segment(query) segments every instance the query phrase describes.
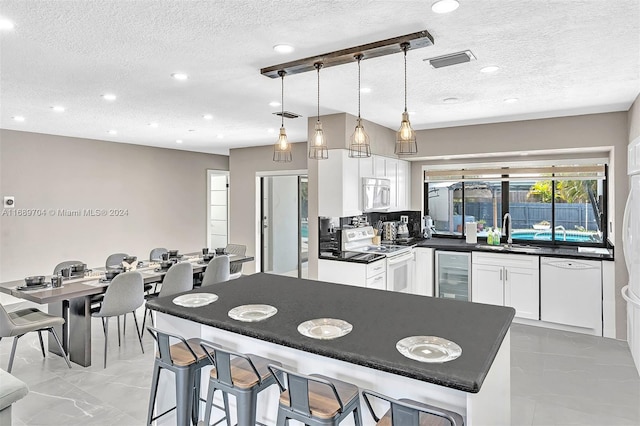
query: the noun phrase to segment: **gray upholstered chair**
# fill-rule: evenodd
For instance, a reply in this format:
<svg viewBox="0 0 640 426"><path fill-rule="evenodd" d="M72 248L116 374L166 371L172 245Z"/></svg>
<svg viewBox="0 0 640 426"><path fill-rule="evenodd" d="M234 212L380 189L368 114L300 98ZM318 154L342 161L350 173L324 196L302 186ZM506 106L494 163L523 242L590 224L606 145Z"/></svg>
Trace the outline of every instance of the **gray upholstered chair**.
<svg viewBox="0 0 640 426"><path fill-rule="evenodd" d="M464 426L464 421L461 415L455 412L408 399L403 399L397 400L373 391L367 390L362 390L362 395L371 415L375 421L377 426L421 426L425 425L434 426ZM377 399L385 401L390 404L390 408L381 418L375 413L370 400L372 396Z"/></svg>
<svg viewBox="0 0 640 426"><path fill-rule="evenodd" d="M84 262L76 260L73 260L69 261L65 261L60 263L55 266L53 273L53 275L58 275L62 270L67 268L73 265L81 264L85 263Z"/></svg>
<svg viewBox="0 0 640 426"><path fill-rule="evenodd" d="M13 403L21 399L28 394L29 390L26 384L9 373L0 369L0 425L12 425L12 419L11 412Z"/></svg>
<svg viewBox="0 0 640 426"><path fill-rule="evenodd" d="M6 372L11 372L16 350L18 339L28 332L38 331L39 340L43 356L46 356L44 345L41 332L46 331L52 333L67 364L71 368L70 362L67 357L57 334L54 329L55 326L60 326L66 322L63 318L48 314L34 308L28 308L22 309L8 313L0 303L0 339L4 337L13 337L14 339L8 366Z"/></svg>
<svg viewBox="0 0 640 426"><path fill-rule="evenodd" d="M129 313L133 313L138 338L143 354L144 350L142 343L142 339L135 312L144 302L144 288L142 275L139 272L133 271L118 274L112 281L107 288L100 310L92 315L92 316L101 318L105 335L104 358L104 368L106 368L107 360L108 336L108 321L110 317L116 317ZM118 339L120 345L120 333L118 333Z"/></svg>
<svg viewBox="0 0 640 426"><path fill-rule="evenodd" d="M208 264L203 277L201 286L206 286L211 285L229 280L230 273L229 262L229 257L225 255L219 255L214 258L210 260Z"/></svg>
<svg viewBox="0 0 640 426"><path fill-rule="evenodd" d="M149 260L152 261L158 261L162 260L162 254L167 253L169 251L165 248L155 248L153 249L152 249L149 256Z"/></svg>
<svg viewBox="0 0 640 426"><path fill-rule="evenodd" d="M105 267L108 269L118 268L122 266L122 262L126 256L128 258L128 254L124 253L115 253L110 255L109 255L105 263Z"/></svg>
<svg viewBox="0 0 640 426"><path fill-rule="evenodd" d="M193 289L193 265L189 262L181 262L170 267L163 279L160 291L157 295L153 294L145 296L145 299L168 296L179 293L191 290ZM145 312L142 329L144 332L148 310L145 306Z"/></svg>
<svg viewBox="0 0 640 426"><path fill-rule="evenodd" d="M246 245L232 244L228 244L225 249L226 253L231 254L242 256L246 255ZM230 266L230 275L229 279L236 279L242 276L242 271L243 263L235 263Z"/></svg>

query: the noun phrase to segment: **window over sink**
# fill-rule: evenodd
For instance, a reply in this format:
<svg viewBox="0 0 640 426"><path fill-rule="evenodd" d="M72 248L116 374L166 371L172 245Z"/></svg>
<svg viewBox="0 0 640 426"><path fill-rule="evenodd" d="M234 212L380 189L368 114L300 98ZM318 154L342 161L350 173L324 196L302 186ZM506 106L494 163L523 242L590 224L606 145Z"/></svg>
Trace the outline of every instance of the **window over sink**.
<svg viewBox="0 0 640 426"><path fill-rule="evenodd" d="M512 220L512 238L514 242L561 245L586 245L605 246L607 239L607 166L603 164L559 165L539 167L518 167L484 168L476 166L472 169L442 170L425 170L424 191L425 209L434 221L434 237L452 237L463 238L465 234L465 223L476 222L478 238L486 238L489 229L501 228L504 215L509 212Z"/></svg>

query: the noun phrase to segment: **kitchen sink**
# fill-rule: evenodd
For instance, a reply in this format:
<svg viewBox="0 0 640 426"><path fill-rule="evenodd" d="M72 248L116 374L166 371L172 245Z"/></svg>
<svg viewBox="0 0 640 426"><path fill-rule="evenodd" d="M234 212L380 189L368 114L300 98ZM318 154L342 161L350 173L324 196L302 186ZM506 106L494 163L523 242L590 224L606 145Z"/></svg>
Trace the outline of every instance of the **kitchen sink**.
<svg viewBox="0 0 640 426"><path fill-rule="evenodd" d="M475 247L484 250L495 251L508 252L531 253L535 253L540 251L542 247L539 247L528 245L513 244L510 246L506 244L497 245L479 244Z"/></svg>

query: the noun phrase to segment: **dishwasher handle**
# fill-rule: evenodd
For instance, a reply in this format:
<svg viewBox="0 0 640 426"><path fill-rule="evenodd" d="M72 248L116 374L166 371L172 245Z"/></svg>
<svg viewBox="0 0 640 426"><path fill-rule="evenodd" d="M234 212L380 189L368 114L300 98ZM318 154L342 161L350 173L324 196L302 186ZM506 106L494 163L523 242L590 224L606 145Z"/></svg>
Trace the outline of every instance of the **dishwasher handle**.
<svg viewBox="0 0 640 426"><path fill-rule="evenodd" d="M542 266L547 266L561 269L572 270L579 270L594 269L598 269L594 266L581 262L577 261L559 260L543 260L541 263Z"/></svg>

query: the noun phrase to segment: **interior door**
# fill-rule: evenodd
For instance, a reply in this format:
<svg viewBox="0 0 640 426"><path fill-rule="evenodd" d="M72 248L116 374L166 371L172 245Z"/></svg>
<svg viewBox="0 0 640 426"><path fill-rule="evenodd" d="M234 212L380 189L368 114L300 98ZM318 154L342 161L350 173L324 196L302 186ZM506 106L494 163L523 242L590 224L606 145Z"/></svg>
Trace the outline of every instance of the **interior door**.
<svg viewBox="0 0 640 426"><path fill-rule="evenodd" d="M308 258L308 229L307 176L289 175L287 176L266 176L261 178L261 216L262 224L261 271L270 273L298 277L303 277L306 273Z"/></svg>

